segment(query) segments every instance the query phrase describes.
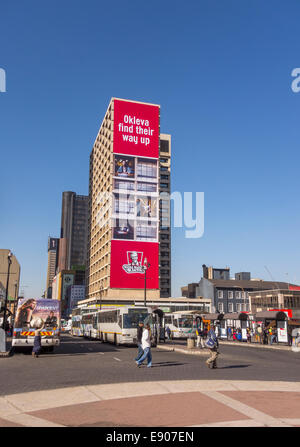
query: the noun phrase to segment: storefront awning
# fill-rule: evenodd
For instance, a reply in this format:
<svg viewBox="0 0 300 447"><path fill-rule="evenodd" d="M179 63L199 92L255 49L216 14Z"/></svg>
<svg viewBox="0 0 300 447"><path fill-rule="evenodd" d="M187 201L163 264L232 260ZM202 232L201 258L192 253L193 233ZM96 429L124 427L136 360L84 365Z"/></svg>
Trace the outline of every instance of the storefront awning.
<svg viewBox="0 0 300 447"><path fill-rule="evenodd" d="M201 317L205 320L222 320L224 315L223 313L211 313L209 314L205 314Z"/></svg>
<svg viewBox="0 0 300 447"><path fill-rule="evenodd" d="M287 319L287 315L284 312L280 311L264 311L260 312L257 312L255 315L255 320L260 320L269 319L274 320L274 319L278 321L283 321Z"/></svg>
<svg viewBox="0 0 300 447"><path fill-rule="evenodd" d="M246 321L248 318L248 314L243 313L239 313L237 312L235 313L228 313L224 314L223 319L234 320L241 320Z"/></svg>

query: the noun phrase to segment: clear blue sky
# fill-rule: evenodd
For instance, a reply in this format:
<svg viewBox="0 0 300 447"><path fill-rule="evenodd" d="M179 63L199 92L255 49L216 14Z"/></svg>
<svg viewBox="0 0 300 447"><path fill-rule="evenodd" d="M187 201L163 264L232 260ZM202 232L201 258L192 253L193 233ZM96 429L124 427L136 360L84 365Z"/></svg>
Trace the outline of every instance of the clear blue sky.
<svg viewBox="0 0 300 447"><path fill-rule="evenodd" d="M7 93L0 93L0 138L1 156L0 201L1 208L0 247L12 249L21 264L21 282L27 296L40 296L45 288L47 263L47 239L49 235L59 236L62 190L72 190L80 194L88 194L88 172L89 154L111 96L161 104L161 132L172 133L172 191L205 191L205 232L203 238L186 240L183 229L174 229L172 255L173 296L180 296L180 286L200 279L203 263L219 267L230 266L233 272L251 270L253 277L270 278L265 265L276 279L300 283L299 258L300 207L299 200L300 93L291 91L292 69L300 66L299 1L224 0L170 1L152 0L148 2L130 1L27 0L1 3L0 16L0 67L7 71Z"/></svg>

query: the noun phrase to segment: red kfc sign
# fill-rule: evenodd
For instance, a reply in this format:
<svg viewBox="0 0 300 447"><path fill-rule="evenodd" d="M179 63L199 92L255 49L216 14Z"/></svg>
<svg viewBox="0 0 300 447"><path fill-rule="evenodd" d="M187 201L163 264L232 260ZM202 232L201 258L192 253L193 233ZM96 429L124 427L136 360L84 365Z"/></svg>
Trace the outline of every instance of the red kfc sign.
<svg viewBox="0 0 300 447"><path fill-rule="evenodd" d="M123 288L144 289L144 262L147 258L147 263L151 263L147 273L147 289L159 289L159 272L158 259L159 261L158 243L131 241L125 241L111 240L111 261L110 284L110 288Z"/></svg>
<svg viewBox="0 0 300 447"><path fill-rule="evenodd" d="M159 158L159 106L152 105L114 99L114 135L113 152L116 153L137 156Z"/></svg>

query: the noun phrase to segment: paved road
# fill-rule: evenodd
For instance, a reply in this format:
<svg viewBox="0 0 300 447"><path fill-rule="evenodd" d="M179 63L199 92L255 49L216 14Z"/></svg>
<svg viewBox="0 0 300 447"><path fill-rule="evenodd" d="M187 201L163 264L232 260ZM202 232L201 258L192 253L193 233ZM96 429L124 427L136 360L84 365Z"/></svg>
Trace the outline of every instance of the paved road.
<svg viewBox="0 0 300 447"><path fill-rule="evenodd" d="M221 346L221 353L218 370L209 370L205 364L206 357L190 355L153 349L153 365L152 369L142 368L137 368L133 359L136 354L136 348L130 347L119 347L90 340L64 335L60 347L52 354L45 354L36 359L20 353L6 359L0 359L1 365L1 372L0 395L20 393L32 391L89 385L130 382L156 381L173 380L241 380L284 381L291 382L299 380L300 353L276 351L265 349L248 349L242 346Z"/></svg>

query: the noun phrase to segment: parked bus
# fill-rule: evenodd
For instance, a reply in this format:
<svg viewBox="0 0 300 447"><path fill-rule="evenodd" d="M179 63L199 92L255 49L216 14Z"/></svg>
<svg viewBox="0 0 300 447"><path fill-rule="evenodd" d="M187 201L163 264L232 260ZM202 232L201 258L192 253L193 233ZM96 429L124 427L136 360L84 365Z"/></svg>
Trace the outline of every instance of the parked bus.
<svg viewBox="0 0 300 447"><path fill-rule="evenodd" d="M152 313L151 309L141 306L118 306L101 310L81 308L74 309L72 313L72 325L71 334L74 335L87 337L100 340L104 342L110 342L119 345L124 344L128 345L137 344L137 327L139 322L150 323L152 330L152 335L155 336L157 332L157 319Z"/></svg>
<svg viewBox="0 0 300 447"><path fill-rule="evenodd" d="M164 315L164 322L165 328L169 327L171 331L171 338L187 338L195 334L196 324L196 320L195 311L176 311L172 313L168 313Z"/></svg>
<svg viewBox="0 0 300 447"><path fill-rule="evenodd" d="M14 325L12 345L15 349L33 347L34 342L35 330L42 328L41 333L41 343L44 351L52 352L55 346L60 345L60 301L52 299L20 299L18 303Z"/></svg>

